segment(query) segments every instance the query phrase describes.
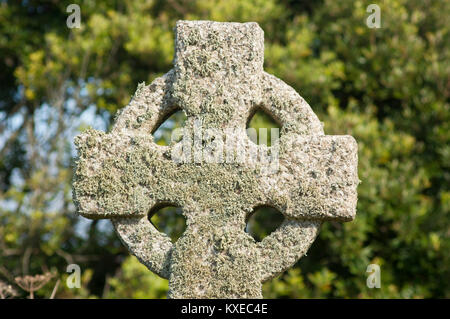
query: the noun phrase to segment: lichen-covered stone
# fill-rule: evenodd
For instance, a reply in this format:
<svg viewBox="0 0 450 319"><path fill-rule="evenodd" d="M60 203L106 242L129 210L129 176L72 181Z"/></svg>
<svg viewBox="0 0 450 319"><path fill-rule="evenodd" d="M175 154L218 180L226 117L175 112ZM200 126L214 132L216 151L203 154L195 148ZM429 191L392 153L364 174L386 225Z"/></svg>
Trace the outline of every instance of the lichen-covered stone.
<svg viewBox="0 0 450 319"><path fill-rule="evenodd" d="M207 21L178 21L176 28L176 49L173 69L147 86L141 83L129 105L122 109L109 133L87 130L76 138L78 157L73 185L75 203L79 214L91 219L108 218L112 220L121 239L133 254L152 271L169 280L169 298L261 298L261 283L272 278L294 264L304 254L317 236L321 222L325 220L350 221L355 217L357 194L357 144L351 136L324 136L322 125L308 104L289 86L275 77L263 71L264 47L263 32L256 23L222 23ZM183 141L160 147L153 140L151 132L175 110L182 109L187 116L185 131L194 131L197 125L223 132L230 128L235 129L228 135L247 142L246 123L256 108L262 108L282 125L278 154L278 170L267 173L267 164L263 162L224 161L220 162L177 161L170 155ZM165 234L159 233L148 220L147 215L152 208L165 203L182 207L187 226L186 231L174 245ZM258 243L244 231L246 217L258 205L269 205L281 210L286 220L277 230ZM245 143L244 149L249 153L268 149L265 145Z"/></svg>

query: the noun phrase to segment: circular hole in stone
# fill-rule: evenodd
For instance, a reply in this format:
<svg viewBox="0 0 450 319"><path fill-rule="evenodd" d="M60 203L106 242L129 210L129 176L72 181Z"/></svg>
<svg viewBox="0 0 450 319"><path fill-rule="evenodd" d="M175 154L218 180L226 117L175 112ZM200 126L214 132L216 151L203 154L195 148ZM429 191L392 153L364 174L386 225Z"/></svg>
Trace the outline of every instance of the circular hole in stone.
<svg viewBox="0 0 450 319"><path fill-rule="evenodd" d="M283 214L273 207L264 205L265 206L259 206L254 209L252 213L247 216L246 225L245 231L250 235L257 241L261 241L265 237L272 233L274 231L283 223L284 219Z"/></svg>
<svg viewBox="0 0 450 319"><path fill-rule="evenodd" d="M177 128L182 128L185 123L187 118L183 110L178 108L169 113L156 128L152 133L156 144L164 146L170 144L172 137L172 135ZM177 135L177 136L174 135L174 139L176 142L180 141L182 137Z"/></svg>
<svg viewBox="0 0 450 319"><path fill-rule="evenodd" d="M251 115L248 120L247 125L247 134L251 141L258 145L264 144L270 147L276 140L280 135L281 126L279 124L275 119L262 108L257 108Z"/></svg>
<svg viewBox="0 0 450 319"><path fill-rule="evenodd" d="M150 210L148 217L149 221L161 232L165 233L167 235L171 238L172 242L176 242L178 239L184 232L186 228L186 222L185 218L182 213L182 208L171 204L159 204Z"/></svg>

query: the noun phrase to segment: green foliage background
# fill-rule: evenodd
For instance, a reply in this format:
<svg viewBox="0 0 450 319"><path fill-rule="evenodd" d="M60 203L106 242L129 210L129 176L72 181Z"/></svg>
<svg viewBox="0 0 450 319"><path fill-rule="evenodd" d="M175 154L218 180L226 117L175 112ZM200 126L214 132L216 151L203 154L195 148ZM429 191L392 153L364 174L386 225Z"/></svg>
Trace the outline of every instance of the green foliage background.
<svg viewBox="0 0 450 319"><path fill-rule="evenodd" d="M178 19L200 19L222 21L257 21L265 32L265 69L294 87L309 103L324 124L325 134L352 134L359 144L359 197L356 221L349 223L325 223L318 238L307 255L295 267L264 285L264 296L272 298L392 298L450 297L450 225L449 221L450 195L450 111L450 36L449 31L450 1L426 0L355 1L231 0L223 1L201 0L65 1L1 0L0 9L0 280L14 285L14 277L51 271L57 274L52 281L36 293L37 297L48 297L57 278L62 280L56 298L164 298L168 282L151 273L124 249L107 221L85 221L75 215L71 197L71 182L74 158L72 137L87 125L84 120L89 109L108 127L116 111L127 104L139 82L150 82L170 69L173 55L173 27ZM70 263L80 264L83 273L81 289L70 289L65 286L66 266ZM371 29L366 26L366 6L375 2L381 7L381 29ZM366 267L372 263L381 265L381 289L369 289L366 285ZM66 8L72 2L81 6L81 29L68 29ZM265 121L259 119L257 127L266 127Z"/></svg>

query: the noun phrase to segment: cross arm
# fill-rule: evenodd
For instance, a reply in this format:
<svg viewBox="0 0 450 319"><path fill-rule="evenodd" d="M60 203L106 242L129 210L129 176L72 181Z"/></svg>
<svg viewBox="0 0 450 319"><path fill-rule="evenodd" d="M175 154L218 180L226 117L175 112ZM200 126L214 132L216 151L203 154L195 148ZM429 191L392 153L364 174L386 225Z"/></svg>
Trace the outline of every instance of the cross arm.
<svg viewBox="0 0 450 319"><path fill-rule="evenodd" d="M326 220L349 221L355 217L357 196L356 188L359 181L357 173L357 143L351 136L299 136L288 139L293 142L285 148L285 156L279 161L283 172L278 175L275 181L277 185L283 185L284 189L278 189L272 193L271 199L275 205L281 208L286 218L282 225L274 232L257 244L262 258L261 263L262 281L268 280L292 266L304 255L317 236L321 223Z"/></svg>
<svg viewBox="0 0 450 319"><path fill-rule="evenodd" d="M75 143L78 149L78 155L74 176L73 187L74 201L78 213L84 217L94 219L110 218L123 216L132 217L147 215L154 202L148 189L143 182L149 178L145 157L151 158L156 153L148 151L144 154L144 150L151 142L147 139L141 138L137 146L137 137L113 133L108 133L89 129L75 138Z"/></svg>
<svg viewBox="0 0 450 319"><path fill-rule="evenodd" d="M286 216L296 219L307 219L349 221L354 219L356 212L358 176L357 167L357 144L353 137L349 136L299 136L291 141L290 151L285 164L292 170L293 181L289 190L289 195L287 199Z"/></svg>

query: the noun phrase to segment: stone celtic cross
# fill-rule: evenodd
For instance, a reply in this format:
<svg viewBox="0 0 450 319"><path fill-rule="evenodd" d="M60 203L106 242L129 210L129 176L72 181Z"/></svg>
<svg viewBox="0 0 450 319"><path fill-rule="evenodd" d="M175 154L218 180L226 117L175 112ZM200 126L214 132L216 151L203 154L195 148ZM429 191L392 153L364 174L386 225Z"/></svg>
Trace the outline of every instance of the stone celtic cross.
<svg viewBox="0 0 450 319"><path fill-rule="evenodd" d="M89 129L76 138L78 157L73 185L75 203L79 214L90 219L110 218L121 240L134 255L153 272L169 280L169 298L262 298L261 284L291 267L308 249L316 237L323 220L350 221L355 217L357 197L357 144L351 136L324 136L322 125L308 104L291 87L263 70L264 38L262 29L255 23L222 23L207 21L179 21L176 26L174 68L147 86L140 85L128 106L122 109L109 133ZM259 107L281 124L277 170L267 173L265 162L184 160L180 162L173 159L170 153L184 141L175 141L168 146L158 146L153 139L152 132L176 110L181 109L187 117L184 129L195 131L196 123L201 122L203 128L211 128L220 133L231 127L241 140L247 139L246 128L248 120ZM258 243L245 232L246 219L256 206L274 206L286 218L277 230ZM187 229L175 243L153 226L147 217L151 210L166 204L182 207ZM244 151L257 150L268 146L245 143ZM211 137L204 135L200 145Z"/></svg>

